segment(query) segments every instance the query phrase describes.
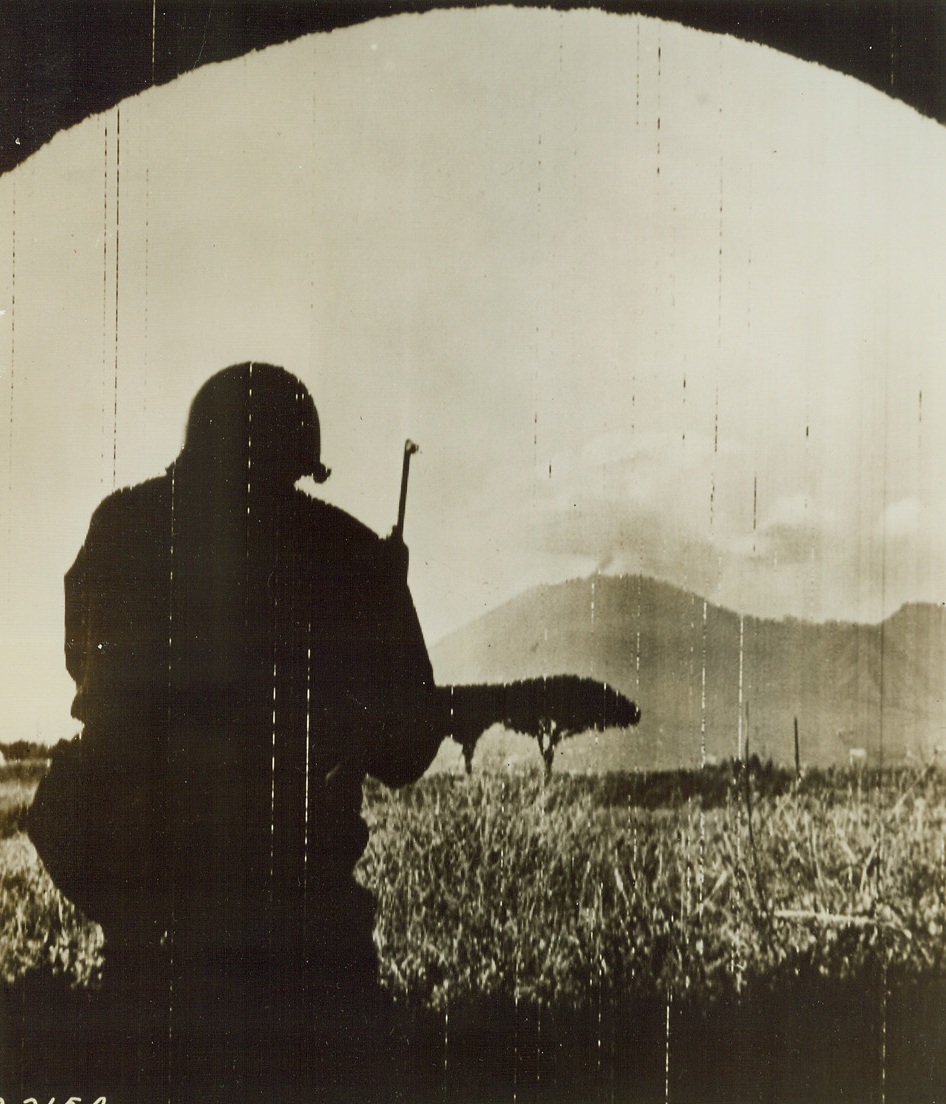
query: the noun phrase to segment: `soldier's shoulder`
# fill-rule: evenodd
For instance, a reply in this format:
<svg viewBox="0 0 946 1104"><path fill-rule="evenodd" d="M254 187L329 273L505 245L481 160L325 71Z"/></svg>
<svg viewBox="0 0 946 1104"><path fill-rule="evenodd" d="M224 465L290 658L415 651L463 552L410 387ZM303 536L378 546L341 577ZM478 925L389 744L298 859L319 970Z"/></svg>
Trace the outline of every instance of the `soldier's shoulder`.
<svg viewBox="0 0 946 1104"><path fill-rule="evenodd" d="M337 540L363 547L367 550L378 548L381 544L382 538L365 524L339 507L308 495L301 491L297 491L301 508L306 514L308 523Z"/></svg>
<svg viewBox="0 0 946 1104"><path fill-rule="evenodd" d="M301 504L304 517L302 544L314 558L326 566L330 564L346 578L375 578L380 573L387 573L391 566L390 541L383 538L362 522L338 507L306 495L306 501Z"/></svg>
<svg viewBox="0 0 946 1104"><path fill-rule="evenodd" d="M170 498L171 490L171 480L169 475L165 475L152 478L135 485L119 488L108 495L96 508L93 514L93 523L99 524L106 523L148 510L158 506Z"/></svg>
<svg viewBox="0 0 946 1104"><path fill-rule="evenodd" d="M161 517L168 509L171 498L171 479L168 475L146 480L131 487L121 487L104 498L93 511L89 532L106 533L115 530L141 526L145 519Z"/></svg>

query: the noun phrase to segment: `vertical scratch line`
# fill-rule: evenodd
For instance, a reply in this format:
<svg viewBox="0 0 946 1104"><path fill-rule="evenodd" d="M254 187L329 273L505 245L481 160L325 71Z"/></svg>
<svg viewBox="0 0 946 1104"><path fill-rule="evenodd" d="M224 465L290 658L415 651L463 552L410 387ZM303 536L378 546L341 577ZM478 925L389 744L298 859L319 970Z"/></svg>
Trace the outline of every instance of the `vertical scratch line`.
<svg viewBox="0 0 946 1104"><path fill-rule="evenodd" d="M103 244L102 323L102 420L100 428L100 455L101 471L100 480L104 485L105 479L106 391L107 365L108 279L108 239L109 235L108 210L108 123L106 119L104 126L103 161L103 229L102 240Z"/></svg>
<svg viewBox="0 0 946 1104"><path fill-rule="evenodd" d="M639 557L639 568L637 576L637 620L635 638L635 691L639 696L640 690L641 646L641 626L643 613L642 607L643 571L642 552ZM642 550L643 542L641 537L640 546Z"/></svg>
<svg viewBox="0 0 946 1104"><path fill-rule="evenodd" d="M513 1001L514 1005L513 1024L513 1059L512 1082L512 1104L518 1104L519 1047L519 997L520 981L519 976L521 951L517 950L514 965L514 984Z"/></svg>
<svg viewBox="0 0 946 1104"><path fill-rule="evenodd" d="M318 225L316 170L316 145L318 106L317 92L318 86L317 71L318 36L313 36L313 50L312 63L313 71L310 126L311 142L310 156L311 158L309 200L309 221L310 231L307 237L307 252L309 283L309 334L310 356L313 352L314 336L316 331L315 320L316 316L315 301L316 264L315 229ZM312 361L317 363L317 358L312 355Z"/></svg>
<svg viewBox="0 0 946 1104"><path fill-rule="evenodd" d="M271 750L271 815L270 838L269 879L269 893L270 915L268 926L271 950L274 936L272 920L272 914L275 898L275 828L277 733L276 727L277 705L277 669L276 646L274 642L272 676L272 701L271 724L272 741Z"/></svg>
<svg viewBox="0 0 946 1104"><path fill-rule="evenodd" d="M707 672L707 646L708 624L708 602L704 599L702 606L702 635L701 645L702 649L701 664L701 715L700 728L701 742L700 751L701 755L700 764L702 769L706 764L706 716L707 694L706 678Z"/></svg>
<svg viewBox="0 0 946 1104"><path fill-rule="evenodd" d="M142 396L143 414L147 416L148 402L148 390L147 386L148 378L149 320L149 276L150 254L149 244L150 234L150 149L149 147L145 171L144 257L143 320L143 351Z"/></svg>
<svg viewBox="0 0 946 1104"><path fill-rule="evenodd" d="M706 767L706 727L707 699L707 661L708 639L708 603L704 598L702 617L702 663L701 686L701 770ZM700 835L698 881L698 897L700 914L702 915L704 899L705 869L705 811L701 802L699 809Z"/></svg>
<svg viewBox="0 0 946 1104"><path fill-rule="evenodd" d="M533 469L537 469L538 461L538 424L539 402L539 373L541 329L541 325L537 317L535 328L535 350L534 385L533 389L534 401L533 442ZM540 110L539 119L539 131L537 139L537 183L536 216L540 223L543 213L542 200L542 171L543 167L542 132L543 118ZM535 507L537 491L533 483L533 507Z"/></svg>
<svg viewBox="0 0 946 1104"><path fill-rule="evenodd" d="M115 160L115 241L114 252L115 274L114 319L114 377L113 400L113 463L112 484L113 490L117 483L117 440L119 373L119 281L120 247L119 231L120 215L120 118L121 110L119 106L116 110Z"/></svg>
<svg viewBox="0 0 946 1104"><path fill-rule="evenodd" d="M449 1034L449 997L446 998L444 1008L443 1054L443 1089L444 1099L447 1099L448 1089L448 1056Z"/></svg>
<svg viewBox="0 0 946 1104"><path fill-rule="evenodd" d="M168 777L175 777L177 765L172 759L173 717L173 667L175 560L176 516L176 481L175 468L171 467L171 485L169 549L168 614L167 710L166 714L168 739L165 751ZM173 1042L175 942L176 926L176 879L172 877L170 897L170 930L167 934L168 938L169 970L168 980L166 1096L167 1104L171 1104L174 1088L171 1079L173 1064L171 1060L171 1049Z"/></svg>
<svg viewBox="0 0 946 1104"><path fill-rule="evenodd" d="M719 41L718 97L717 112L718 176L718 216L717 239L717 349L721 351L723 342L723 314L724 304L723 300L724 270L724 205L725 151L723 136L724 63L723 53L725 40L721 37Z"/></svg>
<svg viewBox="0 0 946 1104"><path fill-rule="evenodd" d="M737 756L737 763L743 761L743 712L744 690L744 615L740 614L739 623L739 656L738 701ZM741 917L742 895L740 879L734 878L733 885L734 912L737 918L737 925L733 932L731 952L731 970L735 977L737 994L741 992L743 972L743 961L741 957L737 959L738 925ZM742 859L741 853L742 837L742 802L736 804L736 830L734 834L734 851L735 869L741 869Z"/></svg>
<svg viewBox="0 0 946 1104"><path fill-rule="evenodd" d="M670 1065L671 1043L671 1015L672 991L668 989L666 1002L665 1025L665 1048L664 1093L664 1104L669 1104L670 1096Z"/></svg>
<svg viewBox="0 0 946 1104"><path fill-rule="evenodd" d="M310 815L310 759L311 737L311 676L312 648L311 643L312 625L310 617L307 624L307 656L306 679L306 733L304 799L304 819L305 829L303 843L303 907L305 910L308 897L307 893L308 851L308 835Z"/></svg>
<svg viewBox="0 0 946 1104"><path fill-rule="evenodd" d="M9 365L9 383L8 387L9 409L7 473L7 499L5 533L5 543L7 548L11 548L13 523L14 443L15 434L14 429L16 333L16 179L15 173L11 189L11 238L10 242L11 280ZM9 556L5 558L6 568L5 576L6 588L6 596L4 605L9 609L14 591L13 580L13 557Z"/></svg>
<svg viewBox="0 0 946 1104"><path fill-rule="evenodd" d="M659 177L661 169L661 145L660 141L661 121L661 106L662 102L661 89L662 61L662 46L659 28L657 32L658 37L657 58L657 103L656 126L656 173Z"/></svg>
<svg viewBox="0 0 946 1104"><path fill-rule="evenodd" d="M881 1036L880 1104L886 1104L886 1069L887 1047L887 963L885 958L882 967L882 983Z"/></svg>
<svg viewBox="0 0 946 1104"><path fill-rule="evenodd" d="M739 622L739 655L738 678L738 716L737 739L737 761L742 759L743 738L742 719L742 714L744 687L744 616L740 613Z"/></svg>
<svg viewBox="0 0 946 1104"><path fill-rule="evenodd" d="M722 123L723 116L724 38L719 39L719 77L717 114L718 122L717 137L719 157L718 168L718 230L717 253L717 379L714 398L713 455L711 482L709 526L711 544L714 538L716 478L715 470L719 448L719 420L720 400L719 377L723 345L724 231L724 169L725 165ZM722 576L722 553L717 551L717 584Z"/></svg>
<svg viewBox="0 0 946 1104"><path fill-rule="evenodd" d="M10 337L9 401L10 407L8 437L8 486L10 507L7 514L7 534L11 533L12 517L14 417L16 334L16 188L14 178L11 194L11 304Z"/></svg>

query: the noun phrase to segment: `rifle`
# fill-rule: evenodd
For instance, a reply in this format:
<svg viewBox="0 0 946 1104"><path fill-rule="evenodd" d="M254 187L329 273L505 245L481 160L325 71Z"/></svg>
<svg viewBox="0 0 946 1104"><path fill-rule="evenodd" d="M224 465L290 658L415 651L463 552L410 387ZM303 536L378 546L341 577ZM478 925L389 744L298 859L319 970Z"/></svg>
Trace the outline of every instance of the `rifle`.
<svg viewBox="0 0 946 1104"><path fill-rule="evenodd" d="M397 520L390 534L385 540L392 554L393 569L398 575L398 582L406 582L409 560L409 552L403 538L408 478L411 456L420 451L419 446L407 438L404 448ZM360 786L363 771L343 761L334 766L325 776L327 793L341 792L345 786Z"/></svg>
<svg viewBox="0 0 946 1104"><path fill-rule="evenodd" d="M595 680L567 674L542 678L533 678L500 685L442 685L434 688L434 724L444 738L451 737L462 746L467 773L471 772L474 747L480 735L496 722L538 739L548 775L556 745L565 735L587 730L600 731L608 727L632 727L638 724L641 714L636 704L614 689ZM405 582L407 575L409 554L403 536L410 457L420 450L417 444L408 439L404 446L400 492L397 520L388 539Z"/></svg>
<svg viewBox="0 0 946 1104"><path fill-rule="evenodd" d="M408 438L404 446L400 491L397 520L389 537L400 561L400 565L404 580L407 576L409 557L408 550L403 538L404 523L406 507L407 486L409 475L410 459L412 455L420 451L419 446Z"/></svg>

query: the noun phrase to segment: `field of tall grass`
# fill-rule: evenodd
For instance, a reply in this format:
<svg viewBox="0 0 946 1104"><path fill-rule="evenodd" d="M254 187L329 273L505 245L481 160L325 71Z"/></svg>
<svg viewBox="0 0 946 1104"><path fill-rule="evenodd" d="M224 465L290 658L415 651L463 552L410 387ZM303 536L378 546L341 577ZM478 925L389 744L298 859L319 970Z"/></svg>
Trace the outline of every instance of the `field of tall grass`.
<svg viewBox="0 0 946 1104"><path fill-rule="evenodd" d="M364 806L372 837L358 875L378 896L376 932L384 984L404 1013L423 1025L436 1097L460 1100L486 1067L503 1083L495 1099L550 1099L549 1086L581 1083L586 1099L818 1099L839 1087L858 1099L933 1101L946 1084L946 1013L941 1002L946 973L946 777L937 771L820 772L801 777L756 763L729 764L695 773L543 777L540 770L431 776L397 793L369 783ZM21 827L38 775L14 765L0 771L0 974L8 990L38 977L63 989L94 989L101 968L102 936L54 890Z"/></svg>
<svg viewBox="0 0 946 1104"><path fill-rule="evenodd" d="M398 795L373 789L367 807L373 835L362 872L379 894L378 938L387 984L397 993L441 1007L510 993L522 1000L572 1007L657 995L696 993L710 1001L803 977L848 980L882 970L902 981L942 972L946 953L946 786L940 774L818 774L794 784L787 772L723 768L698 774L585 777L554 776L546 785L537 773L432 778Z"/></svg>

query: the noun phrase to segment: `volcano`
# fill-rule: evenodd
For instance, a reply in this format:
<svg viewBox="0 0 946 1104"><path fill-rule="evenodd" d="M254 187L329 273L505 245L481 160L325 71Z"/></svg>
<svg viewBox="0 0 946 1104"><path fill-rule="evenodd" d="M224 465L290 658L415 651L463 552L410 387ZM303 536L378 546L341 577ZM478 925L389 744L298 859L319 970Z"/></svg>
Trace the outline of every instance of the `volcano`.
<svg viewBox="0 0 946 1104"><path fill-rule="evenodd" d="M533 588L441 640L431 651L438 683L491 683L556 674L571 674L603 680L635 701L643 711L640 725L617 741L585 740L574 766L580 769L673 769L753 753L777 763L794 763L794 724L797 718L801 762L813 766L846 765L852 748L865 749L868 763L888 765L929 761L946 742L946 607L922 603L906 605L880 624L751 618L714 605L696 594L644 576L598 576Z"/></svg>

